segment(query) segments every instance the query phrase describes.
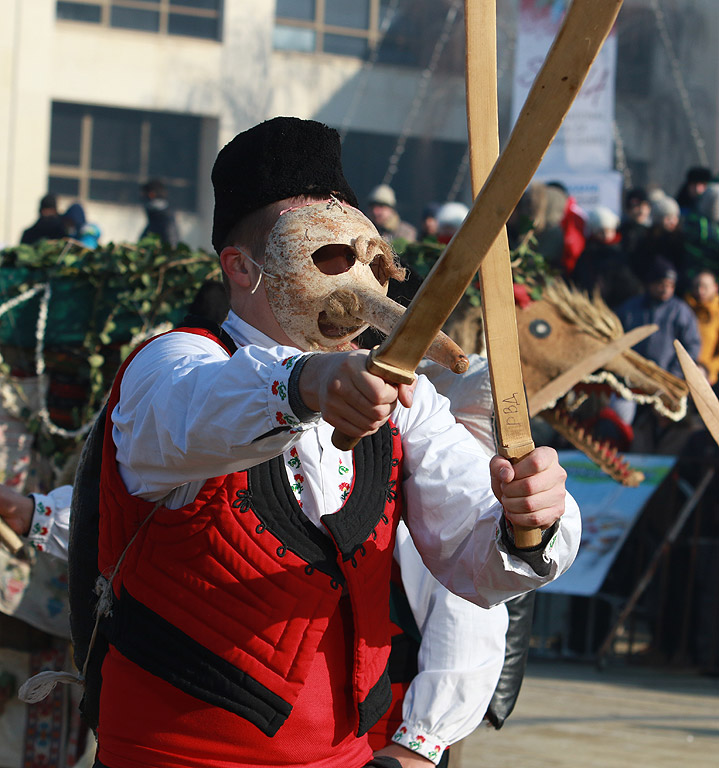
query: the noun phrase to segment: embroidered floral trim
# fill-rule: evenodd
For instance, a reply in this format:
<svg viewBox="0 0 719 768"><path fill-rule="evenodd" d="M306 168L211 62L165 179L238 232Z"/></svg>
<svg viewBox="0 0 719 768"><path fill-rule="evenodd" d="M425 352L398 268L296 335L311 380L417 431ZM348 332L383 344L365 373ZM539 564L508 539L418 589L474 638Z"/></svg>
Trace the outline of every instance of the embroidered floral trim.
<svg viewBox="0 0 719 768"><path fill-rule="evenodd" d="M277 411L275 415L275 419L277 423L281 426L285 426L289 425L294 426L298 426L300 421L290 413L279 411Z"/></svg>
<svg viewBox="0 0 719 768"><path fill-rule="evenodd" d="M301 356L295 355L284 359L275 364L272 375L268 381L268 408L273 426L290 427L302 429L301 422L290 406L289 389L289 379L295 364Z"/></svg>
<svg viewBox="0 0 719 768"><path fill-rule="evenodd" d="M347 481L351 479L351 468L344 463L341 457L339 456L338 473L342 481L337 485L340 492L340 501L344 504L350 493L352 483Z"/></svg>
<svg viewBox="0 0 719 768"><path fill-rule="evenodd" d="M290 467L294 469L299 469L301 465L301 461L298 454L296 447L292 447L290 451L290 458L287 462Z"/></svg>
<svg viewBox="0 0 719 768"><path fill-rule="evenodd" d="M34 495L35 503L35 507L30 531L28 535L28 539L30 543L36 550L41 552L45 550L50 533L51 527L47 518L51 518L53 513L52 507L48 503L41 499L46 498L39 495Z"/></svg>
<svg viewBox="0 0 719 768"><path fill-rule="evenodd" d="M273 383L271 388L272 394L278 396L282 401L286 400L287 396L287 388L285 383L275 380Z"/></svg>
<svg viewBox="0 0 719 768"><path fill-rule="evenodd" d="M296 496L299 497L304 489L303 483L306 478L301 474L297 472L294 476L294 481L291 485L291 487Z"/></svg>
<svg viewBox="0 0 719 768"><path fill-rule="evenodd" d="M304 490L304 485L305 477L300 471L302 467L302 463L298 453L297 449L294 445L289 451L290 458L285 462L291 471L291 477L290 486L300 507L302 507L301 495Z"/></svg>
<svg viewBox="0 0 719 768"><path fill-rule="evenodd" d="M429 735L409 726L402 725L397 731L392 738L393 741L438 764L447 745L438 743L436 738Z"/></svg>

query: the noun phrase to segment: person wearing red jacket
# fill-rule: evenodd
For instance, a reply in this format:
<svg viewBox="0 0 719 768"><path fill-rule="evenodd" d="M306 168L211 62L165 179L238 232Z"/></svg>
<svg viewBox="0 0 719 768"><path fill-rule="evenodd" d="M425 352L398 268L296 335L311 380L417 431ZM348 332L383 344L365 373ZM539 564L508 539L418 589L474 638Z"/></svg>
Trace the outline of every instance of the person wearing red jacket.
<svg viewBox="0 0 719 768"><path fill-rule="evenodd" d="M413 387L390 385L367 371L365 351L344 349L363 327L339 328L327 320L315 290L329 274L382 291L394 269L386 244L356 206L356 199L341 171L338 133L314 121L278 117L241 133L220 152L213 171L215 206L213 238L229 288L231 311L222 329L182 328L156 338L134 353L117 377L105 419L92 433L78 478L89 483L100 465L98 562L103 598L98 619L100 640L88 667L86 699L97 695L98 766L112 768L304 766L416 766L429 759L395 743L373 752L365 734L389 704L389 586L395 536L400 516L432 575L457 595L483 606L494 605L557 577L571 564L579 542L579 517L553 450L538 448L515 466L496 456L490 462L425 377ZM517 550L511 537L513 524L544 528L543 541L535 551ZM361 440L352 452L336 448L330 440L334 428ZM70 567L82 550L71 542Z"/></svg>

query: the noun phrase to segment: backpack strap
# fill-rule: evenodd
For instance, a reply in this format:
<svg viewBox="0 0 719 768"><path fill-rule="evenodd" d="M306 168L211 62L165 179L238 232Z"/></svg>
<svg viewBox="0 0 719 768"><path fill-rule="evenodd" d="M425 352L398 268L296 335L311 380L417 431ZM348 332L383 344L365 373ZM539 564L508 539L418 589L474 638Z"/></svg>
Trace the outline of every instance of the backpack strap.
<svg viewBox="0 0 719 768"><path fill-rule="evenodd" d="M80 707L87 724L95 731L98 724L102 665L109 646L102 632L94 633L99 596L95 589L99 577L98 560L100 481L104 439L106 430L108 407L107 403L100 413L85 442L76 473L71 505L68 575L69 579L70 623L75 665L80 670L85 670L85 688ZM182 326L174 330L195 333L213 339L231 355L238 349L229 335L217 325L196 316L188 316ZM125 362L118 373L120 377L142 344Z"/></svg>

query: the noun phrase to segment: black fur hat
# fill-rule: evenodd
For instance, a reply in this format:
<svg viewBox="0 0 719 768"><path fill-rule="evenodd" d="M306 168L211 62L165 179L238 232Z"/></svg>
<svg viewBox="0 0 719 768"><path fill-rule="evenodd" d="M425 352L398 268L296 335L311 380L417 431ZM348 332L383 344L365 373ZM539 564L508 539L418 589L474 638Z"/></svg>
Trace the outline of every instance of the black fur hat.
<svg viewBox="0 0 719 768"><path fill-rule="evenodd" d="M306 194L333 195L353 206L358 207L356 196L344 176L340 159L341 150L338 132L319 122L289 117L277 117L257 125L239 134L219 152L212 173L215 201L212 241L215 251L220 252L230 231L242 217L271 203L290 197Z"/></svg>

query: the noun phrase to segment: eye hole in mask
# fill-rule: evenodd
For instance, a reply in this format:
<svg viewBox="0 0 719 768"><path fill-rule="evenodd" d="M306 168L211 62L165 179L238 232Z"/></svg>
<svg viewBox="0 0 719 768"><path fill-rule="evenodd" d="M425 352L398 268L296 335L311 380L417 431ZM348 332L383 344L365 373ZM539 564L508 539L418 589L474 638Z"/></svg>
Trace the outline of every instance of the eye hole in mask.
<svg viewBox="0 0 719 768"><path fill-rule="evenodd" d="M356 261L356 255L354 250L350 246L343 244L328 244L316 250L312 255L312 259L316 267L325 275L338 275L349 271Z"/></svg>

